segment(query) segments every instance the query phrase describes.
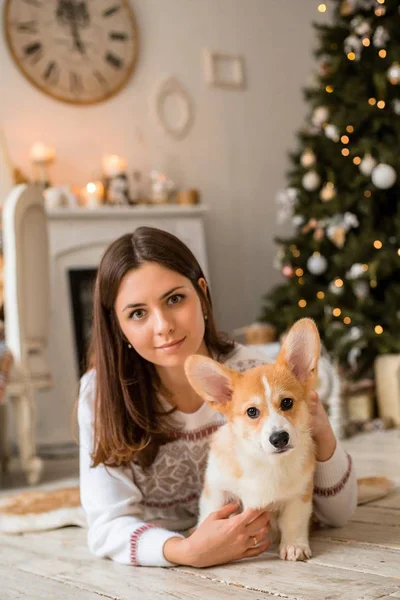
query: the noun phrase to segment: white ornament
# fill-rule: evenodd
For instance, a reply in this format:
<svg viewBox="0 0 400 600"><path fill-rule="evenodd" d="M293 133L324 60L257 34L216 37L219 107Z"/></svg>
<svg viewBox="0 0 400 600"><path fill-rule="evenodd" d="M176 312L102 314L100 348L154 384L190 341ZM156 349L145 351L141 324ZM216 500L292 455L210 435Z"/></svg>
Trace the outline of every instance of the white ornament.
<svg viewBox="0 0 400 600"><path fill-rule="evenodd" d="M277 220L280 224L284 222L289 218L291 218L298 199L298 189L291 187L278 191L276 195L277 215Z"/></svg>
<svg viewBox="0 0 400 600"><path fill-rule="evenodd" d="M311 149L305 149L300 158L300 162L303 167L308 168L314 165L316 161L316 159L315 155L312 151Z"/></svg>
<svg viewBox="0 0 400 600"><path fill-rule="evenodd" d="M355 263L346 274L346 278L349 279L357 279L362 275L364 274L366 270L364 265L360 263Z"/></svg>
<svg viewBox="0 0 400 600"><path fill-rule="evenodd" d="M378 26L376 30L375 31L373 38L373 45L378 48L383 48L387 45L386 44L390 37L386 29L382 26Z"/></svg>
<svg viewBox="0 0 400 600"><path fill-rule="evenodd" d="M340 137L338 128L334 124L330 124L325 127L325 135L330 139L336 142L339 141L339 137Z"/></svg>
<svg viewBox="0 0 400 600"><path fill-rule="evenodd" d="M358 361L361 354L361 349L358 347L353 347L349 352L347 358L349 364L352 369L354 370L358 367L357 366Z"/></svg>
<svg viewBox="0 0 400 600"><path fill-rule="evenodd" d="M366 154L362 160L359 166L359 168L362 174L366 176L370 176L372 171L377 164L377 162L370 154Z"/></svg>
<svg viewBox="0 0 400 600"><path fill-rule="evenodd" d="M331 182L327 182L323 187L320 192L320 197L323 202L327 202L335 198L336 194L336 189L333 183Z"/></svg>
<svg viewBox="0 0 400 600"><path fill-rule="evenodd" d="M345 212L343 216L343 222L345 230L348 231L353 228L357 228L359 225L359 221L356 215L352 213L348 212Z"/></svg>
<svg viewBox="0 0 400 600"><path fill-rule="evenodd" d="M305 220L305 218L301 215L295 215L294 217L293 215L292 222L293 226L298 227L302 226L304 224Z"/></svg>
<svg viewBox="0 0 400 600"><path fill-rule="evenodd" d="M328 264L328 262L326 258L318 253L314 253L307 261L307 267L310 273L314 275L320 275L326 271Z"/></svg>
<svg viewBox="0 0 400 600"><path fill-rule="evenodd" d="M397 179L397 174L395 170L392 166L382 163L374 168L372 172L371 177L372 181L377 188L382 189L388 189L393 186Z"/></svg>
<svg viewBox="0 0 400 600"><path fill-rule="evenodd" d="M369 294L369 286L367 282L365 281L356 281L353 285L353 290L356 297L362 300L366 298Z"/></svg>
<svg viewBox="0 0 400 600"><path fill-rule="evenodd" d="M400 99L396 99L398 98L394 99L392 103L393 107L393 109L396 115L400 115Z"/></svg>
<svg viewBox="0 0 400 600"><path fill-rule="evenodd" d="M398 62L394 62L389 68L387 72L387 76L391 84L396 85L400 84L400 65Z"/></svg>
<svg viewBox="0 0 400 600"><path fill-rule="evenodd" d="M320 106L314 109L311 119L312 122L314 126L320 127L329 120L329 111L327 107L324 106Z"/></svg>
<svg viewBox="0 0 400 600"><path fill-rule="evenodd" d="M321 181L319 175L314 171L309 171L303 176L302 180L302 184L305 190L310 191L315 191L319 186Z"/></svg>
<svg viewBox="0 0 400 600"><path fill-rule="evenodd" d="M351 28L355 31L356 34L362 37L364 37L370 33L371 29L371 28L368 22L363 17L359 16L357 16L352 19L350 23Z"/></svg>
<svg viewBox="0 0 400 600"><path fill-rule="evenodd" d="M338 296L342 294L344 291L343 285L342 287L340 287L336 286L334 281L333 281L329 284L328 288L330 292Z"/></svg>
<svg viewBox="0 0 400 600"><path fill-rule="evenodd" d="M359 60L361 56L362 46L362 42L359 37L358 37L354 35L349 35L344 41L344 50L346 55L352 52L355 54L355 60Z"/></svg>
<svg viewBox="0 0 400 600"><path fill-rule="evenodd" d="M361 328L357 326L354 326L350 328L349 336L352 341L358 341L362 336L362 332Z"/></svg>

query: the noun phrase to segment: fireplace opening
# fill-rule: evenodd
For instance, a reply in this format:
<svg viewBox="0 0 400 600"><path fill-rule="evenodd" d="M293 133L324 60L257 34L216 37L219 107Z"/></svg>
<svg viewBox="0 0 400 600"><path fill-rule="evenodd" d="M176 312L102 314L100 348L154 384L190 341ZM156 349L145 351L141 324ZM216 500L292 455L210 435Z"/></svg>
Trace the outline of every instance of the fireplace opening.
<svg viewBox="0 0 400 600"><path fill-rule="evenodd" d="M93 311L93 295L95 279L98 270L93 268L77 269L73 268L68 270L73 321L75 337L75 353L79 376L82 376L86 369L87 354L92 325Z"/></svg>

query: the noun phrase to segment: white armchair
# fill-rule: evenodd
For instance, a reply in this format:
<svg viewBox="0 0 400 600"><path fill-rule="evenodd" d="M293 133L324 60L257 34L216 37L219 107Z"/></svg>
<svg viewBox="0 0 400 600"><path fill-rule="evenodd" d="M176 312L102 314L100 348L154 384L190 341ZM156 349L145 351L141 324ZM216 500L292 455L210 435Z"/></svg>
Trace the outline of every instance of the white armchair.
<svg viewBox="0 0 400 600"><path fill-rule="evenodd" d="M39 479L42 469L42 462L37 455L36 442L35 389L46 389L51 386L51 378L45 353L47 344L50 302L49 260L47 223L42 192L37 186L24 184L15 187L8 196L3 206L2 221L3 234L5 338L6 345L13 355L14 364L6 390L6 399L15 411L15 419L18 449L23 469L30 484L35 484ZM6 419L4 414L0 432L4 454L8 452Z"/></svg>

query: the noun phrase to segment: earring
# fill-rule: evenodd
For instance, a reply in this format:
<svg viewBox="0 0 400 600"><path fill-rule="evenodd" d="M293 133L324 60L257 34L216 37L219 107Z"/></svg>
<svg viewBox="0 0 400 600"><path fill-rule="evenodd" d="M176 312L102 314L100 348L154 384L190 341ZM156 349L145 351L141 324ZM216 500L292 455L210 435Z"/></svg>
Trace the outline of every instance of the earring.
<svg viewBox="0 0 400 600"><path fill-rule="evenodd" d="M128 344L128 348L131 349L132 349L132 346L129 342Z"/></svg>
<svg viewBox="0 0 400 600"><path fill-rule="evenodd" d="M207 320L208 319L208 315L206 314L204 314L204 320Z"/></svg>

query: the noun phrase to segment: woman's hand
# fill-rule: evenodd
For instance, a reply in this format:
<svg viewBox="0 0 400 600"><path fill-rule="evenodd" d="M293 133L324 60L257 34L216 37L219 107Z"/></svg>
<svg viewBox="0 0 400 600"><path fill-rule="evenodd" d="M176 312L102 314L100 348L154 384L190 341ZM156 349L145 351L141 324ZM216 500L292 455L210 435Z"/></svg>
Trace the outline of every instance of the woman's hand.
<svg viewBox="0 0 400 600"><path fill-rule="evenodd" d="M174 538L169 539L164 545L164 555L167 560L178 564L196 567L207 567L226 563L244 558L257 556L266 550L271 545L265 539L269 529L269 522L270 514L262 510L248 509L242 513L228 518L239 509L237 504L228 504L219 510L209 515L207 519L186 539Z"/></svg>
<svg viewBox="0 0 400 600"><path fill-rule="evenodd" d="M316 392L312 390L309 400L309 408L311 416L311 425L312 433L316 446L316 457L318 461L323 462L332 457L336 447L336 438L334 434L327 414Z"/></svg>

